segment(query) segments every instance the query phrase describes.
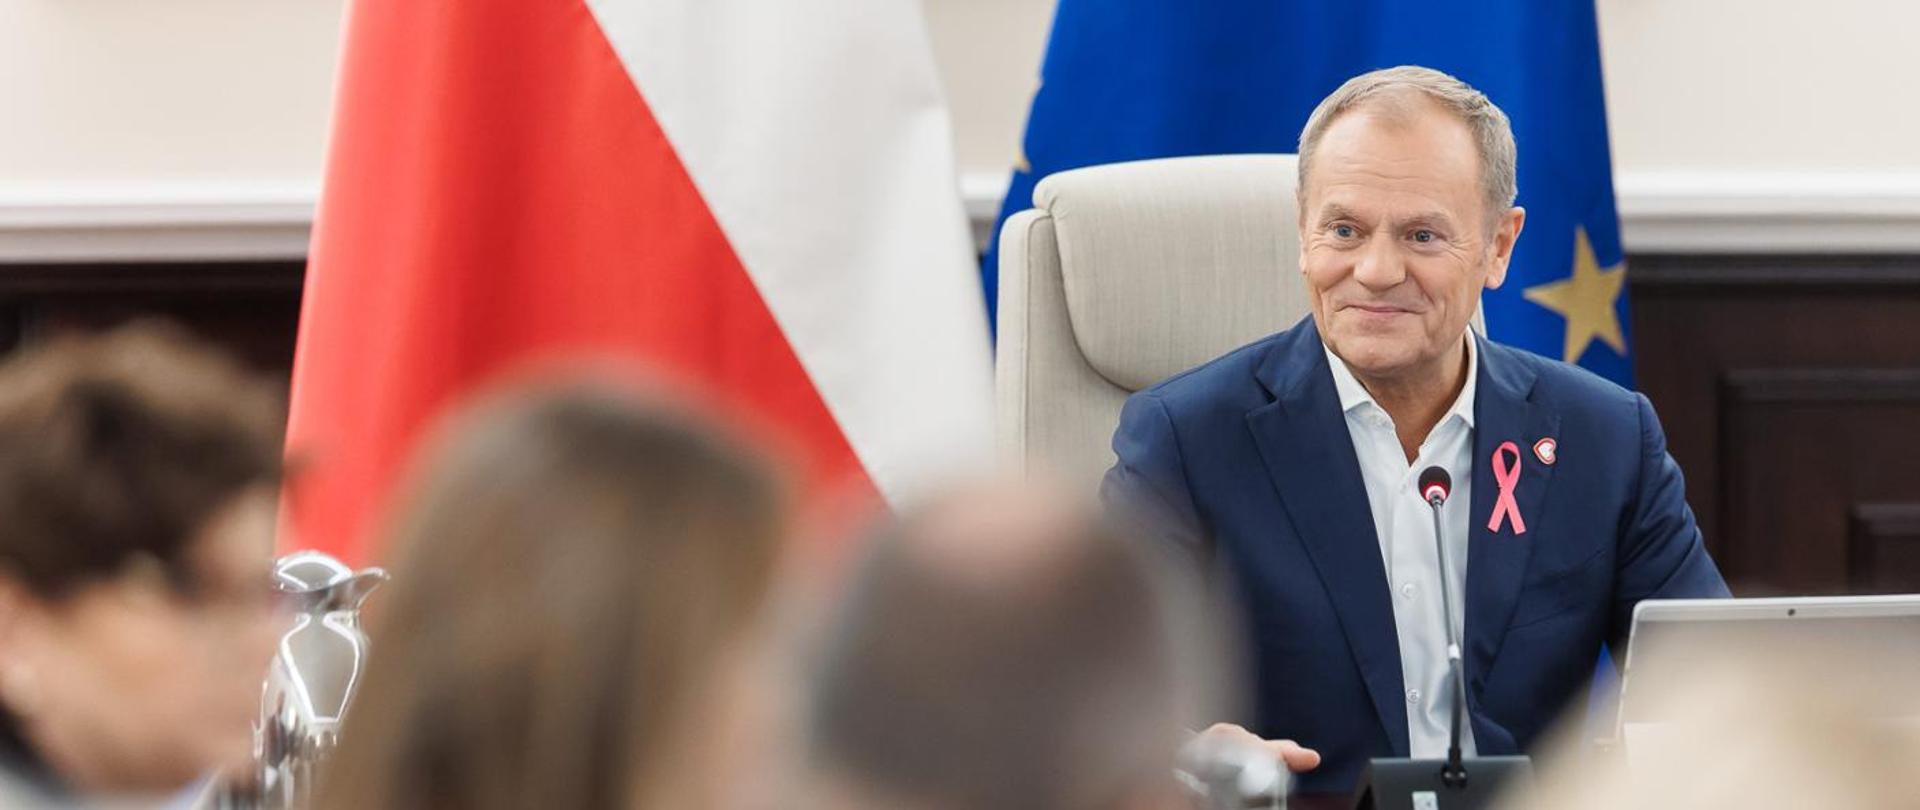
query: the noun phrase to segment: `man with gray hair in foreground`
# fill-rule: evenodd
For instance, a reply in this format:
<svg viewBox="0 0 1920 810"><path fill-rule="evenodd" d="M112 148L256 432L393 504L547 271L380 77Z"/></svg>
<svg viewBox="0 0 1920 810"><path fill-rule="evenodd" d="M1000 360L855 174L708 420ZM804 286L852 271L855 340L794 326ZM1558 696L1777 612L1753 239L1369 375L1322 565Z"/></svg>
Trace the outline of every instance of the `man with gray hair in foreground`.
<svg viewBox="0 0 1920 810"><path fill-rule="evenodd" d="M916 808L927 810L1126 810L1184 806L1173 782L1174 755L1201 691L1203 650L1188 650L1199 636L1191 591L1168 577L1177 567L1153 560L1154 552L1120 532L1093 507L1045 487L1007 483L958 490L909 512L878 538L837 618L811 699L811 731L818 782L813 807Z"/></svg>

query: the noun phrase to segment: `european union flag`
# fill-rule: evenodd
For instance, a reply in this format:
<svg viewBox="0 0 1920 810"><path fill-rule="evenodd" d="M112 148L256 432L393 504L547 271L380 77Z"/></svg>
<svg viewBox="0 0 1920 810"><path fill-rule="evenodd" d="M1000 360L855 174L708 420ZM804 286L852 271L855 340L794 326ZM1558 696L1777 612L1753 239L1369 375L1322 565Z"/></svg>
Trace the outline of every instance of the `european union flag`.
<svg viewBox="0 0 1920 810"><path fill-rule="evenodd" d="M1295 151L1300 130L1316 104L1348 78L1373 69L1413 63L1449 72L1486 93L1512 119L1518 146L1519 202L1529 213L1505 286L1484 296L1487 327L1496 340L1582 365L1622 384L1631 385L1623 255L1614 200L1594 0L1206 0L1060 0L1024 143L1025 157L1014 175L1000 219L1029 206L1034 182L1053 171L1119 161L1198 154ZM997 285L996 249L991 246L982 273L990 303Z"/></svg>

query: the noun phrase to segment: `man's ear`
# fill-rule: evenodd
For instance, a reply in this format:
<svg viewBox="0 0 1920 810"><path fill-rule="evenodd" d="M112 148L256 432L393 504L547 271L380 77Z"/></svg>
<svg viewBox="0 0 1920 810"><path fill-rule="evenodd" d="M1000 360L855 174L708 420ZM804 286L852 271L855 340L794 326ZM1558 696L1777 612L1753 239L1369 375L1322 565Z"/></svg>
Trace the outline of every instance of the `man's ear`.
<svg viewBox="0 0 1920 810"><path fill-rule="evenodd" d="M1486 289L1497 289L1504 283L1514 250L1525 222L1525 208L1515 206L1508 210L1500 219L1494 232L1490 246L1491 254L1485 285Z"/></svg>

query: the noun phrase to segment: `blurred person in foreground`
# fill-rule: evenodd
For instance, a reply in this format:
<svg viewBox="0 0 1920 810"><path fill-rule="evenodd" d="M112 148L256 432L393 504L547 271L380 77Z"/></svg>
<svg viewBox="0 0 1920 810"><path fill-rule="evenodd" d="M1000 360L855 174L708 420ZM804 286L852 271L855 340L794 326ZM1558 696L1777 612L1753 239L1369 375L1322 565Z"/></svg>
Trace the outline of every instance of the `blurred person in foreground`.
<svg viewBox="0 0 1920 810"><path fill-rule="evenodd" d="M138 324L93 337L64 338L21 353L0 365L0 634L0 807L188 806L202 777L221 771L237 773L251 761L251 725L258 715L262 682L277 636L269 579L280 463L281 407L273 391L222 357L157 324Z"/></svg>
<svg viewBox="0 0 1920 810"><path fill-rule="evenodd" d="M1753 637L1728 633L1719 641L1680 651L1683 662L1670 665L1675 677L1656 693L1641 692L1627 697L1640 702L1635 715L1652 722L1629 722L1612 758L1591 756L1578 711L1565 718L1541 761L1544 766L1534 792L1507 798L1502 807L1577 810L1630 807L1651 810L1800 810L1906 808L1920 806L1920 706L1911 691L1920 669L1920 653L1907 639L1826 633L1812 625L1809 631L1759 642Z"/></svg>
<svg viewBox="0 0 1920 810"><path fill-rule="evenodd" d="M1172 567L1101 517L1097 509L1047 487L1007 483L957 490L909 512L877 538L834 622L810 701L811 758L816 778L808 807L944 810L1117 810L1184 806L1173 781L1174 758L1187 719L1202 713L1210 679L1193 590L1168 577Z"/></svg>
<svg viewBox="0 0 1920 810"><path fill-rule="evenodd" d="M750 760L764 704L755 699L759 628L785 527L787 498L775 477L760 461L687 414L649 404L612 385L565 383L510 393L453 422L428 453L395 528L392 590L369 626L373 647L365 679L343 725L341 749L323 774L317 806L342 810L734 807L745 801L729 792L743 781L725 769Z"/></svg>

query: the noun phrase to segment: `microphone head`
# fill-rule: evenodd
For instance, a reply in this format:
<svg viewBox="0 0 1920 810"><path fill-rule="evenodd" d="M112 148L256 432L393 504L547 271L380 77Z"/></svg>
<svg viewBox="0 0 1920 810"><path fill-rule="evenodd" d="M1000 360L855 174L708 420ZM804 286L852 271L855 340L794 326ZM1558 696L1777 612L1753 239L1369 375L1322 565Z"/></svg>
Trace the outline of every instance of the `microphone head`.
<svg viewBox="0 0 1920 810"><path fill-rule="evenodd" d="M1434 505L1440 505L1448 498L1451 488L1451 479L1449 473L1442 467L1435 465L1424 469L1418 479L1418 491L1423 500Z"/></svg>

